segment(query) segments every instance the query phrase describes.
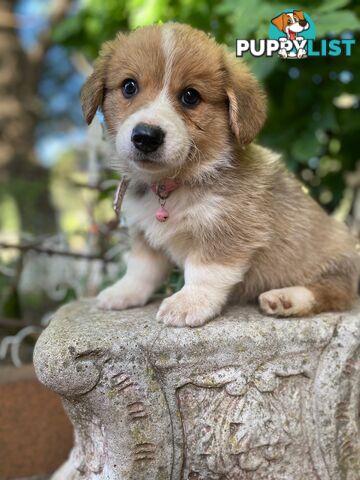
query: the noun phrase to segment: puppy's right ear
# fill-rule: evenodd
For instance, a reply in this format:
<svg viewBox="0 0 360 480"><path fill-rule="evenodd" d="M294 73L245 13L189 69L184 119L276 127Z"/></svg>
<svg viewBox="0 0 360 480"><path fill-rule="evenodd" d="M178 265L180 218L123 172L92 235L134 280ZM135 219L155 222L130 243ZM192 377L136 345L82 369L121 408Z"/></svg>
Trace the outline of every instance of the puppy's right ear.
<svg viewBox="0 0 360 480"><path fill-rule="evenodd" d="M271 22L274 25L281 31L284 31L285 25L285 19L286 15L282 13L278 16L272 19Z"/></svg>
<svg viewBox="0 0 360 480"><path fill-rule="evenodd" d="M92 122L94 116L98 108L102 105L104 97L106 71L113 49L113 42L106 42L103 46L97 59L94 64L94 70L93 72L86 81L81 90L80 98L84 117L88 125Z"/></svg>
<svg viewBox="0 0 360 480"><path fill-rule="evenodd" d="M239 143L243 145L251 143L261 128L266 118L266 104L265 95L254 75L248 69L245 64L237 60L235 56L225 51L225 60L226 82L227 84L225 88L228 99L229 117L230 127Z"/></svg>

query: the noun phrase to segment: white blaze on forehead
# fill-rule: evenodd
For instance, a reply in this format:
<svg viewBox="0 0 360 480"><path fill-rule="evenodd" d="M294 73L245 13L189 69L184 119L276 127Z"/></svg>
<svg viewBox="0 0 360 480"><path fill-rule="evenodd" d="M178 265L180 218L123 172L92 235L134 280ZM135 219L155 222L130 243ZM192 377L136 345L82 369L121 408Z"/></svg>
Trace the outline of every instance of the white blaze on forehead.
<svg viewBox="0 0 360 480"><path fill-rule="evenodd" d="M162 30L162 47L165 59L165 68L164 75L163 92L166 94L170 83L175 53L175 38L173 29L170 25L166 25Z"/></svg>
<svg viewBox="0 0 360 480"><path fill-rule="evenodd" d="M139 123L146 123L160 127L165 132L165 138L164 143L154 155L158 155L159 161L176 168L180 166L188 156L191 143L187 129L181 116L176 111L169 94L169 88L172 72L175 50L175 40L174 31L171 26L167 25L162 28L161 34L162 36L162 48L165 60L165 66L162 89L153 101L145 105L128 117L119 127L116 139L116 149L121 160L132 160L132 157L136 152L131 141L131 133L134 127ZM136 162L132 165L137 168Z"/></svg>

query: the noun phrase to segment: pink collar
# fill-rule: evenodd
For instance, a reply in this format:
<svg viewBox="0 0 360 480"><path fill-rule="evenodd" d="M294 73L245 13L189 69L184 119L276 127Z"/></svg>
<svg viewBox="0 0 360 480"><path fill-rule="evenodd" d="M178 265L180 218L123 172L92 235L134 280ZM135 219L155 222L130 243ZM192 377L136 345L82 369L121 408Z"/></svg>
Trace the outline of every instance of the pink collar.
<svg viewBox="0 0 360 480"><path fill-rule="evenodd" d="M169 217L169 212L165 207L166 201L170 194L177 189L180 185L180 183L174 180L170 179L166 179L157 183L153 183L151 186L151 190L158 196L160 207L157 211L155 215L156 219L160 222L165 222Z"/></svg>
<svg viewBox="0 0 360 480"><path fill-rule="evenodd" d="M173 191L180 187L180 183L175 181L171 179L166 179L156 183L151 184L151 189L157 196L159 201L160 207L157 211L155 215L156 219L160 222L165 222L169 216L169 212L164 208L165 206L166 200ZM117 188L114 198L113 203L113 207L117 216L119 217L122 203L125 194L130 181L125 175L120 182Z"/></svg>
<svg viewBox="0 0 360 480"><path fill-rule="evenodd" d="M168 198L169 194L180 187L180 183L174 180L170 179L166 179L156 183L151 184L151 189L161 200Z"/></svg>

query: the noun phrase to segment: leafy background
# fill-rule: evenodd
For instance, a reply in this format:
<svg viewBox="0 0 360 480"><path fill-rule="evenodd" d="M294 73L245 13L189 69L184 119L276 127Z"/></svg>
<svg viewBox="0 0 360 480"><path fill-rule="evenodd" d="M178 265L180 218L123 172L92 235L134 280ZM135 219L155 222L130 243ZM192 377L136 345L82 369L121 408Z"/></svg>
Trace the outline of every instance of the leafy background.
<svg viewBox="0 0 360 480"><path fill-rule="evenodd" d="M15 362L28 359L33 339L59 305L79 296L92 295L123 273L122 254L127 247L126 228L116 222L111 207L111 199L116 183L116 175L108 169L107 149L102 139L101 125L96 121L88 132L81 116L78 98L79 90L103 41L110 39L120 30L126 31L142 25L173 20L187 23L209 32L233 51L236 38L267 38L270 19L288 7L305 10L315 22L318 38L354 38L359 41L360 19L360 3L354 0L302 0L293 5L272 0L225 0L221 1L185 0L106 0L17 0L3 0L0 6L0 128L0 338L10 334L10 343L25 326L41 325L32 330ZM348 223L357 236L360 230L359 99L360 54L356 44L351 57L345 56L282 61L278 58L246 58L252 69L265 86L269 97L268 121L259 138L259 142L282 153L288 166L329 213ZM177 289L182 279L175 272L164 290ZM9 349L0 345L0 359L9 361Z"/></svg>

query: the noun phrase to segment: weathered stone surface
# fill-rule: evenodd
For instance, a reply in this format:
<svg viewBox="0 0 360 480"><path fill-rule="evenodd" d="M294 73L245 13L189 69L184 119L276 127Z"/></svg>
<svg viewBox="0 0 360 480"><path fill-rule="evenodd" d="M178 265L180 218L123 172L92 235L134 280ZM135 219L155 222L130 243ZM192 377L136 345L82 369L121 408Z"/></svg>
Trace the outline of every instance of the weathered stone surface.
<svg viewBox="0 0 360 480"><path fill-rule="evenodd" d="M323 314L311 319L287 320L264 317L253 307L230 307L222 317L198 329L174 329L155 322L157 304L121 312L100 312L92 301L82 301L62 308L38 341L35 353L35 367L40 380L63 397L65 406L75 428L75 446L67 463L53 476L53 480L103 479L138 480L236 480L355 480L360 478L360 443L359 420L360 379L360 304L352 312L341 314Z"/></svg>

